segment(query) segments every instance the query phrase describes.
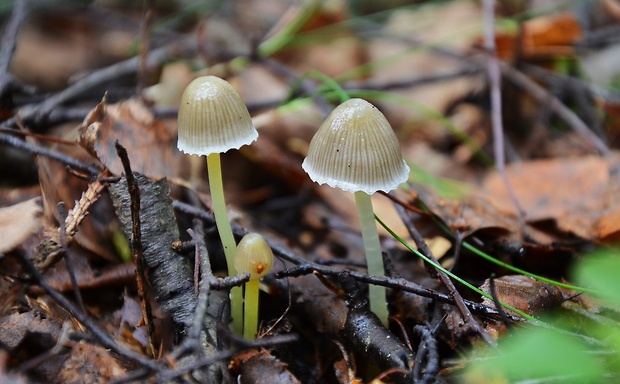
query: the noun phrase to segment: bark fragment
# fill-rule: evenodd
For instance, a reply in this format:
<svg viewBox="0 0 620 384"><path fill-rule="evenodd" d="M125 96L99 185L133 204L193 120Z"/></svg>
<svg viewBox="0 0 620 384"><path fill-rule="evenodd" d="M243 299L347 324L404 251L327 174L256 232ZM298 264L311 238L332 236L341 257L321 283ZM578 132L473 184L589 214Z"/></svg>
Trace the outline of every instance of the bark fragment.
<svg viewBox="0 0 620 384"><path fill-rule="evenodd" d="M140 214L142 235L143 256L144 262L149 272L149 277L155 299L164 310L168 312L174 321L177 337L185 335L191 325L195 303L192 276L192 269L188 260L181 257L172 250L172 243L179 240L179 233L171 203L169 188L166 179L151 181L141 174L134 173L141 192ZM132 222L130 208L131 201L125 179L121 179L118 183L110 185L109 191L125 237L130 241L132 230Z"/></svg>

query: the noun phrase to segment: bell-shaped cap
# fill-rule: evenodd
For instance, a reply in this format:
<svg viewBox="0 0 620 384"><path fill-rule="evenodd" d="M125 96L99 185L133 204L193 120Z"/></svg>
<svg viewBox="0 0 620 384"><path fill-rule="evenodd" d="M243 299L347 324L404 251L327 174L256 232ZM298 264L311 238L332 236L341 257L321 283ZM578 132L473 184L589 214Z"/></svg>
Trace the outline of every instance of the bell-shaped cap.
<svg viewBox="0 0 620 384"><path fill-rule="evenodd" d="M327 184L333 187L352 192L362 191L370 195L378 190L387 192L396 188L408 179L409 167L402 157L398 140L385 116L373 105L363 99L350 99L334 109L324 122L311 140L308 153L302 165L303 168L312 180L320 184Z"/></svg>
<svg viewBox="0 0 620 384"><path fill-rule="evenodd" d="M271 248L262 236L256 233L247 233L241 240L237 246L235 252L234 265L238 273L250 273L250 280L256 280L266 275L271 269L273 265L273 254Z"/></svg>
<svg viewBox="0 0 620 384"><path fill-rule="evenodd" d="M207 155L214 153L222 153L232 149L237 149L254 141L258 137L258 133L253 125L248 111L242 99L235 89L226 81L214 76L204 76L195 79L188 85L183 94L178 115L178 149L188 154Z"/></svg>

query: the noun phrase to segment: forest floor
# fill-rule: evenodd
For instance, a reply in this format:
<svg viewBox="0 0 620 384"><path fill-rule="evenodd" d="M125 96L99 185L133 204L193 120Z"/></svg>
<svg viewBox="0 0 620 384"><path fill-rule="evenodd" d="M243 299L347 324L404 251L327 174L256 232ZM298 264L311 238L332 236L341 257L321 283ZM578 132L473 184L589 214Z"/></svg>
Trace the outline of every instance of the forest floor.
<svg viewBox="0 0 620 384"><path fill-rule="evenodd" d="M448 2L243 0L222 2L42 2L18 0L0 7L3 32L0 64L0 383L200 382L223 383L507 383L616 383L620 374L620 278L620 259L615 247L620 239L620 140L620 4L617 0L534 2L452 1ZM272 270L261 280L258 337L244 338L231 328L229 289L245 284L247 275L227 276L226 256L216 221L205 156L186 155L177 148L177 117L184 89L195 78L210 74L226 80L239 92L259 134L258 140L221 155L223 186L235 242L251 231L265 238L275 257ZM312 181L301 166L314 134L336 106L350 98L363 98L377 107L391 125L410 170L408 180L392 191L375 193L371 196L386 275L368 274L355 194ZM388 327L369 308L368 286L387 286Z"/></svg>

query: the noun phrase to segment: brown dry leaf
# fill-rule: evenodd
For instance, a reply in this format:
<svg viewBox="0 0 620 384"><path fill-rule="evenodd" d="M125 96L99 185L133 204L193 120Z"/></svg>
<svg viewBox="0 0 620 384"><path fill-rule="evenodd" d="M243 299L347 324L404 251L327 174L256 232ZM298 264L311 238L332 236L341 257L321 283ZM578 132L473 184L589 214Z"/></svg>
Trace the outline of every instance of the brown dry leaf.
<svg viewBox="0 0 620 384"><path fill-rule="evenodd" d="M365 63L366 52L362 41L356 33L345 22L349 17L345 1L333 1L324 3L306 22L299 32L299 36L309 42L296 47L292 43L274 55L278 60L285 63L299 73L304 73L310 70L315 70L326 74L332 78ZM322 27L333 27L338 23L338 31L322 35ZM297 12L308 12L302 4ZM285 19L285 23L291 19Z"/></svg>
<svg viewBox="0 0 620 384"><path fill-rule="evenodd" d="M527 21L522 24L521 37L518 34L496 33L496 40L498 55L503 59L509 61L514 60L514 56L518 53L526 60L536 60L542 58L549 58L560 55L570 55L574 54L573 46L582 36L582 30L579 22L573 13L565 12L554 15L535 18ZM518 38L521 38L522 46L517 50Z"/></svg>
<svg viewBox="0 0 620 384"><path fill-rule="evenodd" d="M528 276L518 275L509 275L495 279L495 295L500 301L513 307L527 314L532 315L560 306L565 300L563 293L559 288L550 284L536 280ZM486 329L496 336L505 330L505 325L498 323L490 323ZM487 279L480 289L491 296L490 281ZM495 308L493 301L487 298L483 298L483 304ZM505 309L506 312L514 313L506 309Z"/></svg>
<svg viewBox="0 0 620 384"><path fill-rule="evenodd" d="M593 239L597 237L595 229L599 219L608 206L609 188L612 179L611 164L614 160L591 156L587 157L542 160L513 164L506 167L506 173L515 194L526 214L526 221L533 222L553 219L561 230L572 233L584 239ZM498 172L494 172L487 177L483 186L491 203L504 215L516 216L516 210Z"/></svg>
<svg viewBox="0 0 620 384"><path fill-rule="evenodd" d="M61 324L35 310L30 311L21 313L14 313L0 318L0 329L3 329L0 333L0 341L2 345L10 351L15 352L21 343L29 336L35 336L32 338L45 346L39 345L39 349L45 347L50 348L54 346L52 341L59 336L61 329Z"/></svg>
<svg viewBox="0 0 620 384"><path fill-rule="evenodd" d="M582 34L581 25L573 13L566 12L547 17L536 18L524 23L523 40L524 49L526 54L534 55L539 54L551 54L568 53L572 52L572 45L581 38ZM558 48L567 50L557 51Z"/></svg>
<svg viewBox="0 0 620 384"><path fill-rule="evenodd" d="M262 349L252 349L239 353L233 357L229 368L238 373L239 383L267 384L278 383L287 384L285 383L296 384L301 383L287 368L286 364L280 361L266 350Z"/></svg>
<svg viewBox="0 0 620 384"><path fill-rule="evenodd" d="M40 196L8 207L0 208L0 233L2 233L0 240L0 253L6 253L21 245L27 238L35 234L41 229L42 208Z"/></svg>
<svg viewBox="0 0 620 384"><path fill-rule="evenodd" d="M26 84L35 84L43 89L58 88L63 86L81 71L94 68L112 60L118 60L127 56L130 51L130 44L136 39L132 31L118 32L104 30L101 21L94 12L82 12L77 7L70 11L63 10L63 7L58 7L58 12L52 7L45 7L40 10L33 9L20 31L15 52L11 61L11 73ZM113 44L116 48L110 49Z"/></svg>
<svg viewBox="0 0 620 384"><path fill-rule="evenodd" d="M599 241L607 243L620 243L620 210L618 206L617 209L611 211L604 215L599 221L597 227L597 237Z"/></svg>
<svg viewBox="0 0 620 384"><path fill-rule="evenodd" d="M258 140L248 147L242 147L243 153L267 171L276 176L296 190L311 182L303 170L301 164L307 151L307 144L320 124L322 115L312 104L297 108L278 108L253 117L253 122L260 134Z"/></svg>
<svg viewBox="0 0 620 384"><path fill-rule="evenodd" d="M145 89L143 95L157 106L179 106L182 95L187 85L192 81L194 77L189 68L184 62L176 62L163 66L160 78L159 83Z"/></svg>
<svg viewBox="0 0 620 384"><path fill-rule="evenodd" d="M72 348L70 355L63 365L57 377L58 381L67 384L82 384L107 382L117 378L125 376L126 372L116 359L111 355L110 351L100 346L80 342Z"/></svg>
<svg viewBox="0 0 620 384"><path fill-rule="evenodd" d="M80 128L80 144L103 163L112 173L120 175L123 169L117 154L115 146L117 141L126 148L134 172L142 173L150 177L177 177L180 172L180 165L181 155L176 146L176 122L157 120L142 100L134 98L115 104L107 105L104 99L87 117Z"/></svg>
<svg viewBox="0 0 620 384"><path fill-rule="evenodd" d="M239 92L243 99L248 105L264 103L270 101L276 101L283 100L287 97L290 87L274 74L262 65L251 65L235 78L230 81ZM275 114L282 114L281 109L270 110ZM255 125L260 132L260 128Z"/></svg>
<svg viewBox="0 0 620 384"><path fill-rule="evenodd" d="M61 201L65 203L67 212L74 207L76 202L81 198L83 192L87 191L89 186L87 182L72 175L65 170L65 165L41 156L37 156L36 160L38 167L41 190L44 200L44 208L46 229L54 233L58 233L58 228L56 224L59 220L57 204ZM76 243L98 256L108 260L117 260L116 254L109 240L110 232L110 224L114 219L110 213L109 199L104 196L99 198L89 209L88 214L80 224L74 238ZM56 149L67 155L86 162L91 158L79 145L58 147Z"/></svg>
<svg viewBox="0 0 620 384"><path fill-rule="evenodd" d="M419 199L436 215L440 218L453 230L459 230L465 237L479 230L491 230L499 232L499 234L505 234L509 232L519 232L518 222L512 217L498 213L494 207L489 205L482 195L473 194L461 200L455 200L444 198L432 192L420 185L412 184L411 187L414 194L413 198Z"/></svg>
<svg viewBox="0 0 620 384"><path fill-rule="evenodd" d="M495 279L495 294L500 301L528 314L531 315L544 310L558 306L565 300L561 290L556 286L536 280L532 277L521 275L509 275ZM491 294L490 285L490 281L487 279L480 289L487 294ZM494 307L494 303L489 298L483 298L483 304Z"/></svg>
<svg viewBox="0 0 620 384"><path fill-rule="evenodd" d="M412 79L418 79L453 72L463 68L462 62L435 53L429 46L438 45L448 50L463 51L471 45L475 38L481 21L480 8L475 2L456 1L444 3L440 6L408 7L391 12L383 32L376 37L371 37L368 42L368 62L373 62L371 77L373 84L398 83ZM457 79L392 92L432 110L443 111L456 99L469 93L474 89L480 89L482 85L479 76L464 76ZM412 104L406 105L398 103L381 103L386 115L396 130L404 134L416 130L417 140L421 134L435 137L441 134L448 135L449 131L435 121L421 114ZM408 143L402 141L406 151ZM418 132L421 127L425 132ZM412 137L411 142L417 141Z"/></svg>

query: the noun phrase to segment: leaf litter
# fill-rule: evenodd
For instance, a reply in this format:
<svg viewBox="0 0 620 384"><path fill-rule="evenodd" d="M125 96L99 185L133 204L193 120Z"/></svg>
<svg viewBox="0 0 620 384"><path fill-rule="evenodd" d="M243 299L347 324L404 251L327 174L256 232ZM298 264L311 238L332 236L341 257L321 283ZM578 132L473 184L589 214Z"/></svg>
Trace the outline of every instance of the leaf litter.
<svg viewBox="0 0 620 384"><path fill-rule="evenodd" d="M409 244L408 220L428 241L442 239L430 248L443 266L485 292L485 299L457 284L464 304L488 333L499 340L513 332L506 322L520 325L522 314L541 316L557 308L577 307L598 316L603 313L587 294L515 273L508 265L563 283L570 282L569 268L581 254L597 245L615 245L620 237L614 101L596 88L584 86L587 98L574 98L558 85L575 80L558 70L562 57L586 61L577 47L614 23L609 18L584 26L576 9L537 15L522 23L520 35L508 27L495 35L500 58L545 70L545 79L535 70L528 72L551 95L571 103L579 118L605 128L612 155L596 156L586 136L564 129L575 121L561 121L525 91L513 88L506 74L504 98L515 103L506 125L510 161L504 173L514 191L507 191L501 175L481 159L491 154L491 135L484 68L478 64L481 15L477 4L459 1L429 6L386 7L373 14L335 2L330 7L311 0L300 5L274 0L266 7L251 1L233 2L232 10L209 10L211 19L193 13L191 24L182 23L183 8L153 8L147 18L140 10L95 4L79 9L59 9L44 20L40 9L15 7L11 11L31 14L15 39L18 50L10 59L13 88L2 91L3 111L11 115L3 123L0 165L27 164L38 167L40 196L32 196L32 181L9 172L0 185L2 196L17 195L0 208L2 292L0 373L16 382L100 382L113 380L167 382L192 374L194 380L217 382L371 382L452 382L460 378L451 362L460 352L479 345L480 335L470 332L436 274L384 231L381 239L389 264L387 277L367 276L354 204L344 193L311 183L300 168L309 140L336 102L328 82L302 76L309 70L334 78L352 96L372 97L396 129L405 157L416 166L408 185L396 192L395 202L405 206L406 220L385 196L373 197L376 215ZM204 162L176 151L176 110L182 90L192 78L207 74L220 75L240 90L260 133L259 141L236 154L223 154L224 176L237 238L249 230L265 233L280 260L262 283L261 337L254 341L242 340L228 330L227 288L244 280L225 277L222 250L211 213ZM368 311L364 292L367 284L387 284L393 320L388 331ZM135 266L122 259L135 235L138 216L147 279L146 296L138 297ZM143 202L136 217L116 144L124 146ZM168 53L146 62L144 51L131 61L135 33ZM47 111L41 91L69 88L76 94ZM62 292L71 302L76 289L83 295L86 313L80 314L49 291ZM507 264L498 267L476 256L469 244ZM122 61L129 75L110 76L105 70ZM510 196L513 192L524 212L524 234ZM159 21L147 35L139 26L151 17ZM189 227L205 242L204 249L185 232ZM34 261L45 274L38 278L27 266ZM145 92L136 91L136 78L147 79ZM64 68L55 56L72 53ZM149 324L143 309L146 302L155 321ZM59 213L58 202L68 205L66 220ZM519 25L507 9L498 9L514 25ZM258 36L286 37L274 39L256 45ZM55 143L59 138L77 140L78 144ZM497 299L520 312L497 307ZM149 336L154 338L157 351L149 351ZM19 152L34 155L31 160L14 155ZM45 49L53 39L55 52Z"/></svg>

